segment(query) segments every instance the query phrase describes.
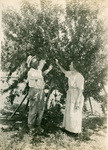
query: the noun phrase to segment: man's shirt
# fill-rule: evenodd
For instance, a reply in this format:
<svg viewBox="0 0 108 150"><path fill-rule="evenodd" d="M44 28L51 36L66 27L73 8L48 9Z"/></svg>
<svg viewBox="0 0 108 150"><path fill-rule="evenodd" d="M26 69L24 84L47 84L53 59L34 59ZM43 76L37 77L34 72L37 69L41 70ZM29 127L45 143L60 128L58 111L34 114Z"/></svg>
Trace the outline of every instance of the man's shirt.
<svg viewBox="0 0 108 150"><path fill-rule="evenodd" d="M29 87L33 87L37 89L44 89L45 83L42 75L42 71L39 69L37 70L33 68L31 68L28 72L28 77Z"/></svg>

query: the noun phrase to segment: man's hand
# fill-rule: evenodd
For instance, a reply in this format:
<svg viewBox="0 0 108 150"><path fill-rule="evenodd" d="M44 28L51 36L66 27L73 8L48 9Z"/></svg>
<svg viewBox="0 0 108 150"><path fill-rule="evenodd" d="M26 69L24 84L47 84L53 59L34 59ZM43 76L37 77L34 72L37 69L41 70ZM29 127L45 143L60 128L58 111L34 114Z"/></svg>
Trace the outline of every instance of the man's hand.
<svg viewBox="0 0 108 150"><path fill-rule="evenodd" d="M49 68L50 71L52 69L52 65L50 65Z"/></svg>
<svg viewBox="0 0 108 150"><path fill-rule="evenodd" d="M45 60L41 60L41 63L44 64L47 62Z"/></svg>
<svg viewBox="0 0 108 150"><path fill-rule="evenodd" d="M59 60L55 59L57 65L58 65L58 61Z"/></svg>

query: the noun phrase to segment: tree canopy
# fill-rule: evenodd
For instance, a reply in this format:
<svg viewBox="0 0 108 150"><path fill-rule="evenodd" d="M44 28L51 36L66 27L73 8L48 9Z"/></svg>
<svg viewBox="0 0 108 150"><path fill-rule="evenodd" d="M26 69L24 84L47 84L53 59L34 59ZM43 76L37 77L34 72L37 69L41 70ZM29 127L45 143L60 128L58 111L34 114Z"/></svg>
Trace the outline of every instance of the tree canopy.
<svg viewBox="0 0 108 150"><path fill-rule="evenodd" d="M28 56L30 55L34 56L35 55L40 59L46 59L47 63L44 69L46 69L50 63L53 65L53 70L44 78L49 86L52 81L55 88L65 95L67 88L67 80L61 72L55 63L55 59L58 59L61 65L68 71L69 63L73 61L78 71L84 76L85 80L85 88L84 93L85 99L92 96L99 101L103 101L103 97L100 96L100 92L106 82L107 78L106 71L107 73L105 45L104 40L104 29L101 20L98 19L98 9L92 10L85 6L84 3L78 3L74 2L66 5L66 11L59 8L57 6L41 10L43 11L38 11L35 6L29 5L29 3L24 3L21 8L19 13L11 9L3 11L2 15L3 25L3 29L5 37L4 43L2 43L2 70L9 72L9 76L11 76L13 72L17 72L19 78L4 92L10 91L11 96L19 83L24 81L27 77L27 70L26 61ZM60 20L63 15L64 19Z"/></svg>

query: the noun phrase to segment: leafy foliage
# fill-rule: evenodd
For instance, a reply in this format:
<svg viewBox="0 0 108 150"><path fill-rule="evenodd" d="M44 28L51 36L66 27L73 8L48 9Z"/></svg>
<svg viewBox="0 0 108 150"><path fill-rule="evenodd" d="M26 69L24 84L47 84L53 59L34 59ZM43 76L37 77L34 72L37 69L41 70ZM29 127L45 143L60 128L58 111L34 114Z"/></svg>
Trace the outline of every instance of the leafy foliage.
<svg viewBox="0 0 108 150"><path fill-rule="evenodd" d="M66 13L58 7L54 7L46 9L40 12L33 6L29 5L29 3L24 3L21 8L20 13L14 12L16 11L10 9L3 12L3 24L5 37L5 41L2 45L2 69L9 72L9 76L11 76L13 72L17 72L19 79L12 84L9 88L4 91L10 90L11 95L13 89L17 87L18 83L22 82L26 79L27 75L27 71L26 60L29 55L36 55L40 59L46 59L47 65L43 68L46 69L50 63L53 65L53 69L45 78L46 82L50 85L50 82L53 82L55 88L59 90L61 93L65 94L67 89L67 80L56 65L55 62L55 58L59 60L60 64L67 70L71 61L74 61L77 70L82 73L85 79L85 88L84 92L85 98L93 96L96 100L101 101L100 92L103 86L106 82L106 73L107 71L106 66L106 62L104 36L104 30L100 20L97 18L98 12L97 10L92 10L88 8L87 9L83 2L82 4L73 2L66 6ZM61 21L60 17L61 15L65 16L65 19Z"/></svg>

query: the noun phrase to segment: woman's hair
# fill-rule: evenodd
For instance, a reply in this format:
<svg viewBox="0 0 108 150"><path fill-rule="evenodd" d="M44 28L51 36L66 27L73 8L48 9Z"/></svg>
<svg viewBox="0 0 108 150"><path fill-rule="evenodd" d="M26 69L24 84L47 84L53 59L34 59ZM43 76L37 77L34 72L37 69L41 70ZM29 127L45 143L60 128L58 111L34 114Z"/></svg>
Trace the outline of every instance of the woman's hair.
<svg viewBox="0 0 108 150"><path fill-rule="evenodd" d="M34 68L34 63L35 63L35 68L37 68L39 66L39 61L37 60L37 58L35 58L33 60L31 60L31 62L30 62L30 67L33 67ZM36 60L35 59L36 59ZM35 60L35 61L34 61Z"/></svg>

